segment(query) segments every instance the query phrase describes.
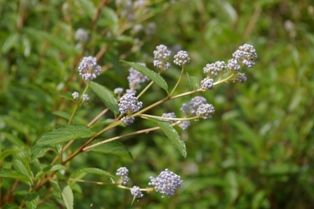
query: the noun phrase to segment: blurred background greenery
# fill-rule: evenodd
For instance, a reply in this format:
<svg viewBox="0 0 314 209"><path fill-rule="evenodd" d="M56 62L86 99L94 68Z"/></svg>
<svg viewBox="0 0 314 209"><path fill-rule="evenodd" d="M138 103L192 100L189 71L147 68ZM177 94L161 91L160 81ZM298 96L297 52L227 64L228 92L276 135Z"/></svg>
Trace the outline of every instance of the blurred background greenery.
<svg viewBox="0 0 314 209"><path fill-rule="evenodd" d="M188 158L183 158L161 132L126 138L121 140L133 155L133 161L112 156L89 153L77 157L69 166L69 174L77 169L87 167L98 167L113 173L121 166L129 167L132 184L146 187L151 175L155 176L167 167L182 177L185 182L174 198L161 199L159 194L149 194L130 207L132 197L127 190L80 182L81 191L75 187L75 208L237 208L314 209L314 128L314 76L312 72L314 65L314 5L312 0L296 1L262 0L252 1L196 0L148 1L133 1L133 7L127 7L126 1L86 0L56 0L52 1L26 0L0 0L0 132L0 153L9 150L29 153L31 144L46 131L68 122L56 115L57 111L71 112L73 104L59 95L83 90L84 85L77 73L77 65L83 56L95 56L105 72L95 81L112 89L119 87L127 88L128 68L118 61L122 59L134 62L144 62L152 68L153 51L157 45L164 44L173 50L184 49L190 54L191 61L185 68L190 77L185 77L177 93L193 90L193 80L199 81L204 77L202 70L206 64L220 60L228 60L239 46L247 42L256 48L258 56L255 67L245 71L249 81L243 84L234 83L224 84L202 94L217 109L212 120L193 122L188 131L179 131L187 146ZM95 116L104 108L101 101L90 92L91 104L80 109L77 119L82 124ZM192 98L186 97L165 104L152 110L150 114L160 115L164 112L176 112L179 116L181 104ZM111 136L151 127L150 123L137 119L133 125L127 128L120 127L106 135ZM143 98L144 107L166 95L155 85ZM181 71L174 67L163 75L172 87ZM87 42L80 42L74 38L79 27L87 31L89 38ZM0 166L10 165L11 154L0 157ZM39 205L39 208L60 208L52 200ZM85 179L96 181L106 181L89 174ZM2 195L9 186L2 179L1 187Z"/></svg>

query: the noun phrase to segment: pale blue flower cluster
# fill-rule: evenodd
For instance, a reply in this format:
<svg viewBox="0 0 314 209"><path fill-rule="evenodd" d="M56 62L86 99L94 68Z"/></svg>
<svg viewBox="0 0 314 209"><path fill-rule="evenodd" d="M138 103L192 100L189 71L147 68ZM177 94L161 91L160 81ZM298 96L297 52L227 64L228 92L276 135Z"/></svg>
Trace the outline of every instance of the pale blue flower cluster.
<svg viewBox="0 0 314 209"><path fill-rule="evenodd" d="M166 194L168 197L172 197L175 193L177 189L181 187L183 183L180 176L167 169L166 169L160 173L156 178L151 176L150 178L150 182L147 184L154 186L154 189L158 192L162 194L162 198L164 198Z"/></svg>
<svg viewBox="0 0 314 209"><path fill-rule="evenodd" d="M129 71L129 76L127 78L129 82L129 88L135 90L139 89L141 87L140 84L141 83L146 82L150 80L147 76L144 75L140 72L132 68L130 68ZM144 63L137 63L139 64L146 67L146 64Z"/></svg>
<svg viewBox="0 0 314 209"><path fill-rule="evenodd" d="M133 196L138 199L143 197L144 196L141 190L140 191L140 187L136 186L133 186L130 191L131 191L132 196Z"/></svg>
<svg viewBox="0 0 314 209"><path fill-rule="evenodd" d="M121 177L121 181L123 185L127 184L129 179L128 176L128 172L129 172L127 168L125 167L121 167L117 170L116 175Z"/></svg>
<svg viewBox="0 0 314 209"><path fill-rule="evenodd" d="M164 45L161 45L157 46L153 53L154 53L154 58L153 65L159 69L159 70L164 71L170 68L171 66L172 65L168 62L166 62L166 59L171 55L171 51Z"/></svg>
<svg viewBox="0 0 314 209"><path fill-rule="evenodd" d="M174 63L179 66L181 66L187 64L190 60L190 59L187 52L182 50L180 50L174 57Z"/></svg>
<svg viewBox="0 0 314 209"><path fill-rule="evenodd" d="M193 98L187 103L184 103L181 108L180 110L182 111L184 115L189 116L189 115L194 116L199 116L203 118L203 119L207 119L211 118L211 115L215 112L214 108L212 104L208 104L205 98L201 96L197 96Z"/></svg>
<svg viewBox="0 0 314 209"><path fill-rule="evenodd" d="M83 80L88 81L95 79L101 72L101 68L98 64L97 66L96 58L94 57L88 56L90 57L84 57L82 61L80 63L78 68L79 74L83 79Z"/></svg>

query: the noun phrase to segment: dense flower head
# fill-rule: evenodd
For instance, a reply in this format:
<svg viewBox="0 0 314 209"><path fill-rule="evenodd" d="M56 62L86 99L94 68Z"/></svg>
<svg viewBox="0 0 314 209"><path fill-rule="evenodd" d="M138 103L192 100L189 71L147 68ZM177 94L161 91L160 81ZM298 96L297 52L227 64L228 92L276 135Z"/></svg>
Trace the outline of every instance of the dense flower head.
<svg viewBox="0 0 314 209"><path fill-rule="evenodd" d="M74 100L78 99L79 97L79 93L75 91L75 92L72 93L72 96Z"/></svg>
<svg viewBox="0 0 314 209"><path fill-rule="evenodd" d="M234 80L237 82L242 83L246 82L247 78L245 74L243 73L239 73L235 76Z"/></svg>
<svg viewBox="0 0 314 209"><path fill-rule="evenodd" d="M162 45L157 46L153 53L154 53L154 59L158 59L159 60L168 58L171 55L171 51L169 50L168 49L166 46L161 44Z"/></svg>
<svg viewBox="0 0 314 209"><path fill-rule="evenodd" d="M127 117L122 117L121 120L123 123L123 124L127 126L132 124L133 123L134 123L135 118L132 116L125 116Z"/></svg>
<svg viewBox="0 0 314 209"><path fill-rule="evenodd" d="M197 109L196 114L197 116L201 116L204 119L208 119L212 117L211 114L212 114L216 111L215 110L212 104L201 104Z"/></svg>
<svg viewBox="0 0 314 209"><path fill-rule="evenodd" d="M195 96L197 97L192 98L189 103L189 105L191 108L191 113L192 115L196 115L196 112L199 106L206 103L206 99L204 97L200 96Z"/></svg>
<svg viewBox="0 0 314 209"><path fill-rule="evenodd" d="M172 197L178 188L182 186L183 182L181 179L182 178L171 171L167 169L166 169L160 173L156 178L151 176L150 179L149 185L152 185L157 192L161 193L163 198L164 198L164 195L167 195L168 197Z"/></svg>
<svg viewBox="0 0 314 209"><path fill-rule="evenodd" d="M215 110L214 109L213 105L207 103L205 98L201 96L196 96L190 100L188 104L184 103L180 109L183 113L185 115L199 116L203 118L203 119L207 119L211 118L211 114L213 114Z"/></svg>
<svg viewBox="0 0 314 209"><path fill-rule="evenodd" d="M227 69L232 70L239 71L241 67L236 59L233 58L228 60Z"/></svg>
<svg viewBox="0 0 314 209"><path fill-rule="evenodd" d="M132 196L135 196L133 197L138 199L143 197L144 196L141 190L140 191L140 187L137 186L133 186L130 191L131 191Z"/></svg>
<svg viewBox="0 0 314 209"><path fill-rule="evenodd" d="M121 167L117 170L116 175L121 177L121 180L123 185L127 184L129 179L128 176L128 172L129 172L127 168L125 167Z"/></svg>
<svg viewBox="0 0 314 209"><path fill-rule="evenodd" d="M89 100L89 95L88 94L84 94L82 98L83 103L84 102Z"/></svg>
<svg viewBox="0 0 314 209"><path fill-rule="evenodd" d="M162 116L164 118L176 118L176 116L174 112L170 112L168 113L163 113ZM165 120L168 121L169 123L173 123L177 121L173 120Z"/></svg>
<svg viewBox="0 0 314 209"><path fill-rule="evenodd" d="M255 62L254 62L257 58L257 54L255 49L252 45L248 44L243 44L245 45L240 46L238 50L236 50L233 54L233 58L237 60L237 61L241 63L245 66L249 68L253 67L255 64Z"/></svg>
<svg viewBox="0 0 314 209"><path fill-rule="evenodd" d="M185 115L189 115L190 111L190 107L189 104L183 103L181 108L180 109L183 113Z"/></svg>
<svg viewBox="0 0 314 209"><path fill-rule="evenodd" d="M184 65L190 61L190 59L187 52L186 51L182 51L182 50L178 52L174 57L175 58L174 61L175 64L180 66Z"/></svg>
<svg viewBox="0 0 314 209"><path fill-rule="evenodd" d="M79 74L85 81L89 81L94 79L99 75L101 71L101 68L98 64L97 66L96 58L94 57L88 56L90 57L84 57L82 61L80 63L78 68Z"/></svg>
<svg viewBox="0 0 314 209"><path fill-rule="evenodd" d="M163 71L164 71L170 68L171 67L171 63L163 61L164 60L154 60L153 63L154 66Z"/></svg>
<svg viewBox="0 0 314 209"><path fill-rule="evenodd" d="M164 71L170 68L171 66L171 64L170 63L165 61L167 57L168 58L171 54L171 51L164 45L160 45L158 46L157 46L153 53L154 53L154 58L153 65L159 69L159 70Z"/></svg>
<svg viewBox="0 0 314 209"><path fill-rule="evenodd" d="M124 95L120 98L120 100L118 106L119 106L119 110L121 114L128 114L128 115L133 113L136 112L141 109L142 105L142 102L137 100L139 99L138 98L134 96L136 95L133 93L128 93Z"/></svg>
<svg viewBox="0 0 314 209"><path fill-rule="evenodd" d="M201 82L201 88L205 90L209 90L214 88L214 80L210 78L204 78Z"/></svg>
<svg viewBox="0 0 314 209"><path fill-rule="evenodd" d="M146 76L144 75L140 72L132 68L130 68L129 71L129 76L127 78L129 82L129 85L130 89L134 89L135 90L140 88L140 83L142 83L151 80ZM140 65L145 66L146 66L145 63L139 63Z"/></svg>
<svg viewBox="0 0 314 209"><path fill-rule="evenodd" d="M129 172L127 168L125 167L121 167L117 169L116 175L119 176L128 176L128 172Z"/></svg>
<svg viewBox="0 0 314 209"><path fill-rule="evenodd" d="M205 73L209 76L217 76L219 72L224 70L227 69L227 64L226 66L225 62L221 61L217 61L217 62L209 64L206 65L203 69L204 73Z"/></svg>

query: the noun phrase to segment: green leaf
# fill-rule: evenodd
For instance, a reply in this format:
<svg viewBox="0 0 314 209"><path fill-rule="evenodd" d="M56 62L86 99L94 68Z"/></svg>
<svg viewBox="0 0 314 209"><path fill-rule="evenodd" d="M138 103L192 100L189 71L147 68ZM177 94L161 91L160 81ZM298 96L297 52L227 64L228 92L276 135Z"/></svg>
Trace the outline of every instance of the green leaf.
<svg viewBox="0 0 314 209"><path fill-rule="evenodd" d="M146 67L141 65L137 63L124 61L125 60L119 60L123 63L127 64L136 70L140 72L148 77L153 81L161 88L168 92L168 86L166 82L160 75Z"/></svg>
<svg viewBox="0 0 314 209"><path fill-rule="evenodd" d="M26 205L28 209L35 209L37 208L37 204L39 200L39 194L35 192L31 192L24 195L24 200Z"/></svg>
<svg viewBox="0 0 314 209"><path fill-rule="evenodd" d="M93 136L95 133L89 127L82 125L69 125L67 126L62 126L47 132L35 142L35 144L40 145L50 145L57 144L70 141L71 140L86 138Z"/></svg>
<svg viewBox="0 0 314 209"><path fill-rule="evenodd" d="M3 54L5 54L12 48L18 44L18 39L20 38L18 33L12 33L5 41L3 45L2 44L2 48L1 50Z"/></svg>
<svg viewBox="0 0 314 209"><path fill-rule="evenodd" d="M17 205L12 203L7 203L9 204L5 204L2 208L3 209L19 209L21 208Z"/></svg>
<svg viewBox="0 0 314 209"><path fill-rule="evenodd" d="M85 0L78 0L77 2L81 7L84 11L84 13L88 15L88 17L92 20L94 17L96 13L96 9L92 2L93 1Z"/></svg>
<svg viewBox="0 0 314 209"><path fill-rule="evenodd" d="M23 174L28 177L28 182L31 182L32 180L33 175L30 168L29 163L28 157L23 153L18 153L20 154L15 155L13 160L12 163L16 171L22 174Z"/></svg>
<svg viewBox="0 0 314 209"><path fill-rule="evenodd" d="M165 134L175 146L179 151L183 157L186 157L187 154L186 149L185 143L181 140L179 135L177 132L169 123L154 119L149 118L149 120L150 120L156 123Z"/></svg>
<svg viewBox="0 0 314 209"><path fill-rule="evenodd" d="M64 182L58 182L58 187L61 194L61 196L65 205L67 209L73 209L74 199L72 190L70 186Z"/></svg>
<svg viewBox="0 0 314 209"><path fill-rule="evenodd" d="M104 176L112 178L115 178L115 176L108 172L98 168L84 168L78 171L80 172L77 173L82 173L93 174L97 175Z"/></svg>
<svg viewBox="0 0 314 209"><path fill-rule="evenodd" d="M93 148L89 151L92 151L97 152L105 154L116 155L120 157L125 158L129 160L132 160L132 156L130 152L127 150L123 144L117 141L111 141L113 142L106 143Z"/></svg>
<svg viewBox="0 0 314 209"><path fill-rule="evenodd" d="M21 181L29 183L29 177L23 174L13 170L9 169L8 169L2 168L4 169L0 169L0 177L6 178L10 178L17 179L21 180Z"/></svg>
<svg viewBox="0 0 314 209"><path fill-rule="evenodd" d="M2 161L7 157L16 153L19 153L20 151L20 149L14 148L9 148L11 149L6 149L1 152L0 155L0 161Z"/></svg>
<svg viewBox="0 0 314 209"><path fill-rule="evenodd" d="M62 147L61 144L51 145L39 145L35 143L35 144L31 149L31 157L32 161L37 158L39 158L43 157L48 150L52 150L58 154L62 153L61 152Z"/></svg>
<svg viewBox="0 0 314 209"><path fill-rule="evenodd" d="M119 22L118 24L119 19L115 11L115 10L112 9L108 7L104 7L102 10L102 18L101 18L97 21L97 25L100 27L108 28L111 32L116 33L116 32L119 28ZM105 39L108 37L102 37ZM113 36L111 37L115 37L117 36Z"/></svg>
<svg viewBox="0 0 314 209"><path fill-rule="evenodd" d="M90 86L91 88L98 97L103 101L106 106L107 107L116 114L120 113L119 112L118 104L116 99L113 95L112 92L105 87L99 84L94 82L90 82Z"/></svg>
<svg viewBox="0 0 314 209"><path fill-rule="evenodd" d="M254 147L255 151L258 151L259 149L260 142L259 137L248 125L243 122L239 120L235 120L231 122L243 135L242 140L244 140L248 142Z"/></svg>

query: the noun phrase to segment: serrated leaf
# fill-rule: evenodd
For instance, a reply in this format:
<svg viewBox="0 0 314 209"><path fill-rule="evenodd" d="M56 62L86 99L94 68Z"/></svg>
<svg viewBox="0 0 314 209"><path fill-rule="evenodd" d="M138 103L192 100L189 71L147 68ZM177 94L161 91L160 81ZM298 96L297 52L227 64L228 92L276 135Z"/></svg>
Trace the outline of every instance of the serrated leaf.
<svg viewBox="0 0 314 209"><path fill-rule="evenodd" d="M62 198L65 205L67 209L73 209L74 199L72 190L70 186L64 182L58 182L58 187L60 191L61 195Z"/></svg>
<svg viewBox="0 0 314 209"><path fill-rule="evenodd" d="M0 177L5 178L11 178L18 179L24 182L28 182L29 184L29 180L28 176L25 175L16 171L9 169L2 168L4 169L0 169Z"/></svg>
<svg viewBox="0 0 314 209"><path fill-rule="evenodd" d="M146 67L141 65L137 63L124 61L125 60L119 60L122 62L129 65L130 66L136 70L140 72L148 77L153 81L161 88L168 92L168 87L167 83L160 75Z"/></svg>
<svg viewBox="0 0 314 209"><path fill-rule="evenodd" d="M35 142L35 145L49 145L58 144L72 140L91 137L95 134L89 127L82 125L70 125L66 126L62 126L47 132Z"/></svg>
<svg viewBox="0 0 314 209"><path fill-rule="evenodd" d="M37 204L39 200L39 196L38 193L34 192L30 192L30 193L24 195L24 200L26 205L28 209L35 209L37 208Z"/></svg>
<svg viewBox="0 0 314 209"><path fill-rule="evenodd" d="M90 82L90 86L94 93L103 101L106 106L107 107L116 114L120 113L119 112L118 104L116 99L113 95L112 92L105 87L99 84L94 82Z"/></svg>
<svg viewBox="0 0 314 209"><path fill-rule="evenodd" d="M98 168L84 168L80 170L79 173L95 174L97 175L104 176L112 178L115 178L115 176L108 172Z"/></svg>
<svg viewBox="0 0 314 209"><path fill-rule="evenodd" d="M187 154L186 149L185 143L181 140L179 135L175 129L168 123L163 121L158 120L149 118L149 120L150 120L156 123L165 134L175 146L179 151L183 157L186 157Z"/></svg>
<svg viewBox="0 0 314 209"><path fill-rule="evenodd" d="M106 143L93 148L89 151L92 151L97 152L105 154L116 155L120 157L125 158L129 160L132 160L132 156L130 152L127 150L123 144L117 141L111 141L113 142Z"/></svg>

